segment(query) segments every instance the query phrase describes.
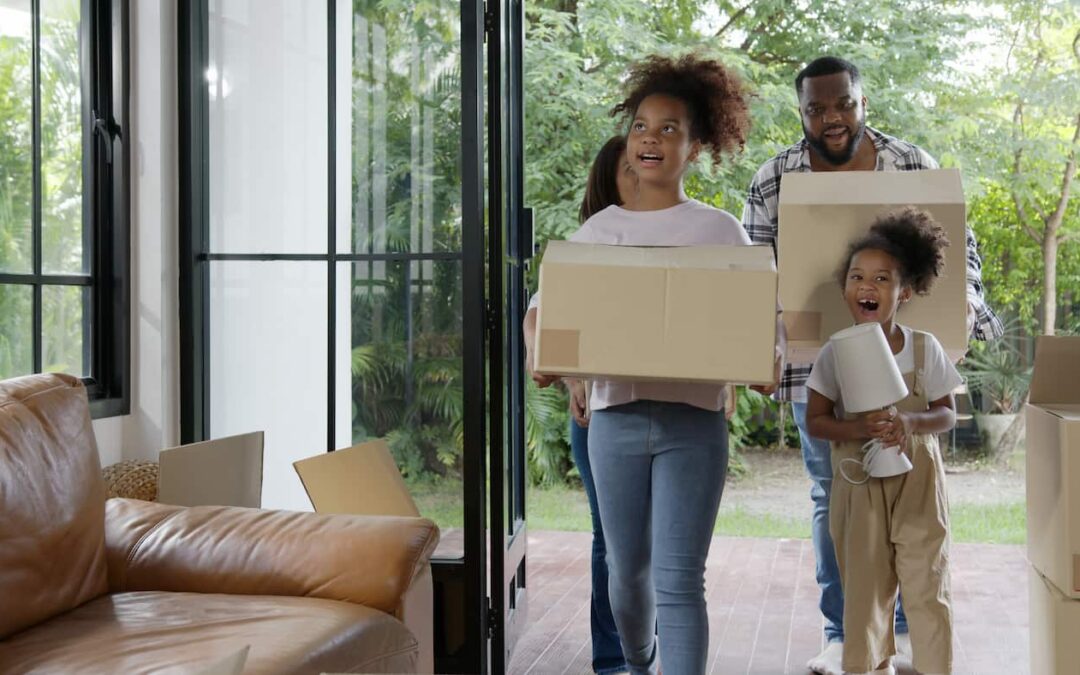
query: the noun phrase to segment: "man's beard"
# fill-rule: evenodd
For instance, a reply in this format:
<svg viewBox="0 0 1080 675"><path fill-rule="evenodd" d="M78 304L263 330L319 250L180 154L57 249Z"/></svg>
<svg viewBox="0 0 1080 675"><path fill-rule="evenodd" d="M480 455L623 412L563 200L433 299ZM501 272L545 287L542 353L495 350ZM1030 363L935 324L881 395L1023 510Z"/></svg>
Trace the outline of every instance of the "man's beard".
<svg viewBox="0 0 1080 675"><path fill-rule="evenodd" d="M851 161L857 151L861 141L865 135L865 118L860 118L854 132L846 147L838 153L830 150L824 142L823 135L814 138L803 123L804 136L808 143L825 161L835 166L843 165Z"/></svg>

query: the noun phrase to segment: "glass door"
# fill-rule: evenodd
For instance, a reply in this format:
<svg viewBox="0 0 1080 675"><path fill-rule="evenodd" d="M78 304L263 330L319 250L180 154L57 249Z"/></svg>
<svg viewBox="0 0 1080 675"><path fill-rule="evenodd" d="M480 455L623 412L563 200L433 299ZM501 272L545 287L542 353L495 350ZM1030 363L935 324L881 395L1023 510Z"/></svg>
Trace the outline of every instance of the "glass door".
<svg viewBox="0 0 1080 675"><path fill-rule="evenodd" d="M266 431L263 495L265 508L311 509L291 462L374 438L385 438L423 514L439 523L443 538L434 558L436 671L455 673L489 672L486 520L488 441L484 190L483 5L479 0L415 2L398 0L180 0L182 440L187 442L258 429Z"/></svg>

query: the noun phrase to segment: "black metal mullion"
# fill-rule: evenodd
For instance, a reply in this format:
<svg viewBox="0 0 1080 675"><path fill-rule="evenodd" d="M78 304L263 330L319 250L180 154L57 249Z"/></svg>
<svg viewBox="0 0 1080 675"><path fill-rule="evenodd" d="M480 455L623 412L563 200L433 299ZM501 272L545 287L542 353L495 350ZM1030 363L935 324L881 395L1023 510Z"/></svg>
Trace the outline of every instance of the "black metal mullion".
<svg viewBox="0 0 1080 675"><path fill-rule="evenodd" d="M461 16L462 128L461 146L462 192L462 292L463 338L462 370L464 405L464 453L463 458L464 496L464 535L466 568L464 625L467 650L458 672L483 673L488 671L487 631L489 623L487 595L486 496L486 455L485 332L484 159L484 61L484 21L483 0L464 0L460 5Z"/></svg>
<svg viewBox="0 0 1080 675"><path fill-rule="evenodd" d="M209 325L209 267L207 255L209 203L208 150L208 92L204 78L209 58L207 33L208 19L207 0L180 0L177 11L178 23L179 155L180 183L179 204L180 330L181 443L205 440L209 433L209 360L208 347Z"/></svg>
<svg viewBox="0 0 1080 675"><path fill-rule="evenodd" d="M377 254L299 254L277 253L206 253L198 255L199 261L225 261L262 262L266 261L323 262L329 261L340 262L405 261L461 261L465 258L463 252L400 253L389 252Z"/></svg>
<svg viewBox="0 0 1080 675"><path fill-rule="evenodd" d="M45 285L76 286L90 286L94 283L90 276L76 275L44 275L9 273L0 273L0 284Z"/></svg>
<svg viewBox="0 0 1080 675"><path fill-rule="evenodd" d="M327 260L328 268L328 289L327 420L327 452L335 450L336 404L336 330L337 321L336 306L337 296L336 281L337 253L336 230L336 6L335 0L327 0L328 87L327 96L328 132L327 141L328 183L327 189L328 209L328 230L327 248L329 255Z"/></svg>
<svg viewBox="0 0 1080 675"><path fill-rule="evenodd" d="M40 277L42 273L42 208L41 133L41 11L40 0L31 0L32 42L31 47L32 125L32 268L34 277ZM32 290L32 327L33 337L32 348L33 372L41 372L43 365L43 338L42 287L40 283L34 283Z"/></svg>

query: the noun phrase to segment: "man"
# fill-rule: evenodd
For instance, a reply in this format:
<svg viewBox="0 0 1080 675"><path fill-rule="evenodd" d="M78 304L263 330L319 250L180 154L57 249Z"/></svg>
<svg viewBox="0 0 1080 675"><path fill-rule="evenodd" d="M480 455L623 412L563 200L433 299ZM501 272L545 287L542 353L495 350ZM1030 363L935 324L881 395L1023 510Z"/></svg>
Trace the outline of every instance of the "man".
<svg viewBox="0 0 1080 675"><path fill-rule="evenodd" d="M865 126L866 102L859 72L853 64L835 57L822 57L810 63L796 76L795 84L805 138L767 161L753 177L741 221L754 243L777 245L778 200L783 174L791 172L831 171L907 171L939 168L937 162L921 148ZM821 591L820 607L825 619L826 649L807 664L812 671L826 675L842 675L843 597L829 526L829 499L832 475L829 442L810 437L806 430L806 383L812 364L787 364L776 396L781 400L791 402L801 442L804 461L812 483L811 497L814 503L812 537L816 556L817 578ZM967 229L968 330L975 339L986 340L1001 336L1003 325L984 301L981 277L981 262L971 228ZM906 620L898 603L896 629L901 650L910 653Z"/></svg>

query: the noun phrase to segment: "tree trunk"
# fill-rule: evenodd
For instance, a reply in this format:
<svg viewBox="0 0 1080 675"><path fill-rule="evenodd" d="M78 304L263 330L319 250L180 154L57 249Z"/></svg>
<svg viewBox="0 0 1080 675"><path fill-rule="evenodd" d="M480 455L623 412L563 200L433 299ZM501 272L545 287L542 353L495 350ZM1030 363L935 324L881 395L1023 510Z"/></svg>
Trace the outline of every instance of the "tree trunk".
<svg viewBox="0 0 1080 675"><path fill-rule="evenodd" d="M1055 335L1057 299L1056 282L1057 255L1059 244L1056 228L1047 227L1043 238L1042 249L1044 266L1043 277L1043 335Z"/></svg>

